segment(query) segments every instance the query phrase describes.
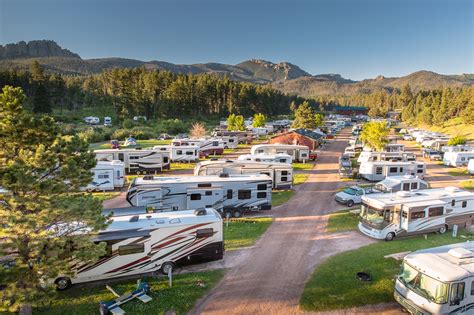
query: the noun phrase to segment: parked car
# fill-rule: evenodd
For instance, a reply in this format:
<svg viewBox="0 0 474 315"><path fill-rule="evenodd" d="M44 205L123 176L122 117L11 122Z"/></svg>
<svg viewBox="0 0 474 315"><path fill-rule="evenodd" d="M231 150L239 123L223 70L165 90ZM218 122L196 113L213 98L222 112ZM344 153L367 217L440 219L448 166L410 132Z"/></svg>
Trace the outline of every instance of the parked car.
<svg viewBox="0 0 474 315"><path fill-rule="evenodd" d="M356 154L356 151L354 147L347 147L344 152L344 155L346 155L350 157L350 158L354 158Z"/></svg>
<svg viewBox="0 0 474 315"><path fill-rule="evenodd" d="M435 160L438 161L442 160L442 155L439 151L430 149L423 149L422 152L422 156L431 160Z"/></svg>
<svg viewBox="0 0 474 315"><path fill-rule="evenodd" d="M358 204L362 203L362 196L377 192L380 192L376 190L375 190L371 187L365 187L353 186L347 188L340 192L335 195L335 200L340 203L347 205L348 207L352 207L354 204Z"/></svg>
<svg viewBox="0 0 474 315"><path fill-rule="evenodd" d="M409 134L404 134L403 139L406 141L413 141L414 139L414 137Z"/></svg>
<svg viewBox="0 0 474 315"><path fill-rule="evenodd" d="M173 138L168 134L166 133L163 133L157 138L160 140L168 140Z"/></svg>

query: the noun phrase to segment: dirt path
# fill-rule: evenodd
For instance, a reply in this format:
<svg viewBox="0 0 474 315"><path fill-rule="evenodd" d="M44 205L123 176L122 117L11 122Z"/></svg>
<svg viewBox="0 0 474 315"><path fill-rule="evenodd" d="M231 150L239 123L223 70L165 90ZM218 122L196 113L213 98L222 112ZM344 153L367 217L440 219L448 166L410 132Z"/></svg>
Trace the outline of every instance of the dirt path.
<svg viewBox="0 0 474 315"><path fill-rule="evenodd" d="M321 153L317 166L313 169L307 182L297 187L297 195L287 203L274 209L275 221L242 261L228 272L219 285L203 300L196 305L191 314L209 313L222 314L290 314L299 313L298 304L305 283L317 264L334 254L363 246L372 242L372 240L355 231L345 233L329 234L324 232L329 212L336 207L333 194L343 183L338 180L338 157L347 144L347 131Z"/></svg>

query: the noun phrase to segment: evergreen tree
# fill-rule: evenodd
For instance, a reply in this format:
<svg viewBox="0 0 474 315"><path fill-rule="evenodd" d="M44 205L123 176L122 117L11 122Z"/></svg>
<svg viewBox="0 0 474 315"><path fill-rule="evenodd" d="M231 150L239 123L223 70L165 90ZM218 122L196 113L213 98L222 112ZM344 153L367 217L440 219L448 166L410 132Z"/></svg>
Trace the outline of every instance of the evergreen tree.
<svg viewBox="0 0 474 315"><path fill-rule="evenodd" d="M292 128L314 129L317 127L315 115L314 111L311 107L309 103L305 101L300 105L298 106L294 113L295 117L294 122L293 120Z"/></svg>

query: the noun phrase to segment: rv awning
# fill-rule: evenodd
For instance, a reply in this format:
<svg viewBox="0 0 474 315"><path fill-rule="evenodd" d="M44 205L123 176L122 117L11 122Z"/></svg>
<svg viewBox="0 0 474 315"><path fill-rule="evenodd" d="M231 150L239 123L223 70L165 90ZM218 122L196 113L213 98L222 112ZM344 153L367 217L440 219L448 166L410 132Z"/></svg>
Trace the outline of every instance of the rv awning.
<svg viewBox="0 0 474 315"><path fill-rule="evenodd" d="M93 238L93 242L98 242L112 240L124 239L138 237L149 236L150 232L150 230L138 230L134 229L132 230L121 230L110 232L105 232L100 234Z"/></svg>
<svg viewBox="0 0 474 315"><path fill-rule="evenodd" d="M425 201L421 201L405 204L410 208L418 207L437 206L442 206L446 204L447 203L441 200L427 200Z"/></svg>

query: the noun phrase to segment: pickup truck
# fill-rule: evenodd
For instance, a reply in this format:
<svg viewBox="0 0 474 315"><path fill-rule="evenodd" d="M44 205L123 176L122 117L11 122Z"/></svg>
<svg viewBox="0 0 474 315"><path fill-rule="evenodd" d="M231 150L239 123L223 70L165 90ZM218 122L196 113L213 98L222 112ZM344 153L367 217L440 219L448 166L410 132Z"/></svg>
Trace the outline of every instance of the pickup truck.
<svg viewBox="0 0 474 315"><path fill-rule="evenodd" d="M340 192L335 195L335 200L340 203L347 205L348 207L352 207L355 204L360 204L362 201L362 196L367 195L373 193L378 193L379 191L374 189L371 187L365 187L353 186L347 188Z"/></svg>

